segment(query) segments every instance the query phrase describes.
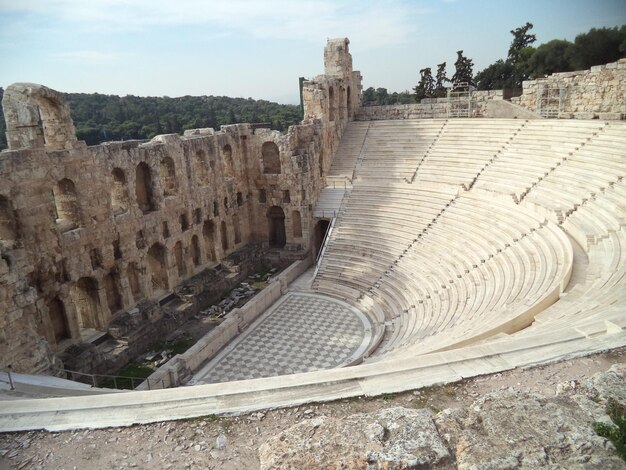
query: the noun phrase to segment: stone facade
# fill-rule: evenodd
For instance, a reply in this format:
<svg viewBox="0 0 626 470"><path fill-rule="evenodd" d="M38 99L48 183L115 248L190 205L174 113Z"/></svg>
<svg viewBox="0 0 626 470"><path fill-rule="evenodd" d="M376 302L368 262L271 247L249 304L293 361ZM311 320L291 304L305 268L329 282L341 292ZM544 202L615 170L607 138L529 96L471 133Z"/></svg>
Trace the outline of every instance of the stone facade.
<svg viewBox="0 0 626 470"><path fill-rule="evenodd" d="M542 107L552 109L554 117L565 118L592 119L596 118L605 119L622 119L626 113L626 59L621 59L617 62L592 67L590 70L558 73L549 76L545 78L523 82L523 94L519 97L513 98L512 102L539 113Z"/></svg>
<svg viewBox="0 0 626 470"><path fill-rule="evenodd" d="M113 320L142 300L160 299L179 284L251 243L260 243L267 249L295 251L305 256L310 252L312 237L312 209L323 186L324 177L346 125L360 107L360 73L353 71L347 39L328 40L324 56L326 73L304 83L304 120L283 133L249 124L224 125L220 130L206 129L187 130L184 135L160 135L145 144L137 141L118 142L89 147L76 139L74 127L61 94L38 84L15 84L8 87L3 100L9 149L0 153L0 370L12 365L15 371L46 372L55 361L55 355L93 331L106 331Z"/></svg>

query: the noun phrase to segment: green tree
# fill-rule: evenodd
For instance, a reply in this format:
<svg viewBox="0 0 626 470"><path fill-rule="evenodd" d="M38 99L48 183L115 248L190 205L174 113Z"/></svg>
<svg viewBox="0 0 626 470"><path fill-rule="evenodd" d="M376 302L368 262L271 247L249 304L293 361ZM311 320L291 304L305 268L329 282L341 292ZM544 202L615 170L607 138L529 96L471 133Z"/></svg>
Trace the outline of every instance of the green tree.
<svg viewBox="0 0 626 470"><path fill-rule="evenodd" d="M427 67L419 71L421 77L418 85L414 88L416 101L419 102L424 98L432 97L434 92L435 86L435 81L432 76L431 68Z"/></svg>
<svg viewBox="0 0 626 470"><path fill-rule="evenodd" d="M517 86L516 75L516 68L511 62L500 59L477 74L475 78L476 85L479 90L488 90L508 88L512 88Z"/></svg>
<svg viewBox="0 0 626 470"><path fill-rule="evenodd" d="M457 59L455 63L455 72L451 79L452 83L456 86L461 83L466 83L469 85L473 85L473 61L463 55L463 50L459 50L457 53Z"/></svg>
<svg viewBox="0 0 626 470"><path fill-rule="evenodd" d="M592 28L589 32L577 35L574 42L576 49L575 55L572 59L572 64L575 69L587 69L595 65L599 65L617 61L621 57L625 55L624 48L626 44L626 24L620 28Z"/></svg>
<svg viewBox="0 0 626 470"><path fill-rule="evenodd" d="M534 27L532 23L528 22L523 26L510 31L510 32L514 37L510 45L508 52L507 61L515 65L520 61L522 50L529 46L536 41L536 35L527 33Z"/></svg>
<svg viewBox="0 0 626 470"><path fill-rule="evenodd" d="M539 46L528 60L527 67L528 74L533 78L542 77L553 73L570 71L574 70L573 62L576 55L576 48L573 43L566 40L559 40L555 39Z"/></svg>
<svg viewBox="0 0 626 470"><path fill-rule="evenodd" d="M446 90L445 83L450 81L446 74L446 62L437 65L436 79L434 96L438 97L442 97L446 96Z"/></svg>

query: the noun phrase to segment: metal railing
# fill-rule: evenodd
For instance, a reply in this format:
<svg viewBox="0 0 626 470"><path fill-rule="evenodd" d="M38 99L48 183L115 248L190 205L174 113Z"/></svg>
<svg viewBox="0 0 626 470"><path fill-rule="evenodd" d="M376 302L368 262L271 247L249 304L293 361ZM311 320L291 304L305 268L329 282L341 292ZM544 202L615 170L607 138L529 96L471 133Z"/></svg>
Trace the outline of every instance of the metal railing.
<svg viewBox="0 0 626 470"><path fill-rule="evenodd" d="M54 370L66 374L67 379L77 382L90 384L94 387L99 388L105 388L120 389L135 390L135 387L145 382L148 390L157 389L163 389L167 388L163 379L153 380L155 379L126 376L102 374L92 374L60 368L54 368ZM126 387L127 384L130 383L130 388Z"/></svg>

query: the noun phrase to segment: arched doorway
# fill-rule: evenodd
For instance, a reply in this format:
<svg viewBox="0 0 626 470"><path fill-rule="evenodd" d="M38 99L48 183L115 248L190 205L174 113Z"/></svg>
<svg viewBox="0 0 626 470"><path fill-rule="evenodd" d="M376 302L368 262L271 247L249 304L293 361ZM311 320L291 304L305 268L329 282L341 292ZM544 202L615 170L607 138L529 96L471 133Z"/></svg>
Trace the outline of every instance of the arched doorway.
<svg viewBox="0 0 626 470"><path fill-rule="evenodd" d="M176 182L176 178L175 165L173 160L169 157L165 157L161 162L161 182L164 194L164 196L170 196L175 194L177 187Z"/></svg>
<svg viewBox="0 0 626 470"><path fill-rule="evenodd" d="M215 226L213 222L209 220L206 220L203 225L203 229L202 231L205 245L206 257L212 261L216 260L215 248L214 239Z"/></svg>
<svg viewBox="0 0 626 470"><path fill-rule="evenodd" d="M190 252L192 260L194 266L199 266L201 261L200 256L200 251L198 237L197 235L193 235L190 246Z"/></svg>
<svg viewBox="0 0 626 470"><path fill-rule="evenodd" d="M117 281L117 276L109 272L104 278L104 284L109 310L111 314L115 314L115 313L123 308L122 299L118 288Z"/></svg>
<svg viewBox="0 0 626 470"><path fill-rule="evenodd" d="M166 259L167 253L165 247L159 243L155 243L148 251L148 264L150 269L152 286L153 291L168 290L169 286L166 265Z"/></svg>
<svg viewBox="0 0 626 470"><path fill-rule="evenodd" d="M142 297L141 287L139 279L139 272L137 267L135 263L129 263L126 272L127 277L133 298L135 302L139 301Z"/></svg>
<svg viewBox="0 0 626 470"><path fill-rule="evenodd" d="M183 257L183 251L182 242L178 241L174 247L174 254L178 272L179 277L184 277L186 274L186 266Z"/></svg>
<svg viewBox="0 0 626 470"><path fill-rule="evenodd" d="M335 119L335 105L334 100L335 102L334 93L334 88L331 86L328 91L329 121L334 121Z"/></svg>
<svg viewBox="0 0 626 470"><path fill-rule="evenodd" d="M325 237L328 231L330 224L329 220L324 219L319 221L318 221L315 227L315 239L316 257L320 251Z"/></svg>
<svg viewBox="0 0 626 470"><path fill-rule="evenodd" d="M80 328L98 328L100 325L100 314L101 308L99 294L99 288L97 280L91 277L84 277L79 279L71 289L70 294L71 299L76 311L78 324Z"/></svg>
<svg viewBox="0 0 626 470"><path fill-rule="evenodd" d="M285 220L285 215L283 209L277 206L273 206L268 209L267 215L269 230L269 244L271 248L283 248L286 243Z"/></svg>
<svg viewBox="0 0 626 470"><path fill-rule="evenodd" d="M73 230L81 225L80 208L74 182L70 179L64 178L57 183L53 189L53 193L56 211L56 221L62 231Z"/></svg>
<svg viewBox="0 0 626 470"><path fill-rule="evenodd" d="M57 344L65 339L70 338L70 331L68 326L66 313L64 305L58 297L55 297L47 302L48 313L54 336L55 341Z"/></svg>

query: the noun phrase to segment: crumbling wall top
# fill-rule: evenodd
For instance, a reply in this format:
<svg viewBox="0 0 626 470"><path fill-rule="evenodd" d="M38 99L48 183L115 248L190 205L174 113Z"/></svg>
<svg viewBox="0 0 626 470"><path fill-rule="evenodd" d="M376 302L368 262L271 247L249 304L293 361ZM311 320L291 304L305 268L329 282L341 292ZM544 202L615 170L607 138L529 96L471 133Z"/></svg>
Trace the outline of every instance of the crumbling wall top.
<svg viewBox="0 0 626 470"><path fill-rule="evenodd" d="M76 147L77 141L75 128L71 118L69 106L65 102L63 95L57 91L41 85L30 83L16 83L11 85L5 90L2 103L7 129L7 141L10 150L44 147L53 150L70 149Z"/></svg>
<svg viewBox="0 0 626 470"><path fill-rule="evenodd" d="M345 37L341 38L328 39L324 52L324 56L325 74L334 77L349 78L352 72L352 57L349 51L349 39Z"/></svg>

